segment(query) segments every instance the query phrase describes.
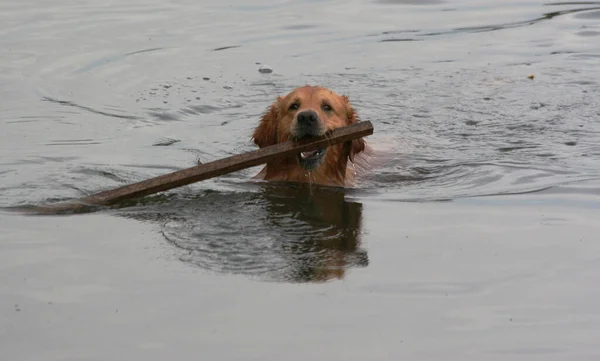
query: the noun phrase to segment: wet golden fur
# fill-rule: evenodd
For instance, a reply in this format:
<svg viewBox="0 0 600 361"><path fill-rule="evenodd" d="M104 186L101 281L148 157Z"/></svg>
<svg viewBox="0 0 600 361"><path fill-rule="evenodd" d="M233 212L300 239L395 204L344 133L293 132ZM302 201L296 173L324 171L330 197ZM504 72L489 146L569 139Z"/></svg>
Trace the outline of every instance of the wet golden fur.
<svg viewBox="0 0 600 361"><path fill-rule="evenodd" d="M310 110L317 112L319 118L320 130L327 131L357 123L360 119L347 97L336 93L326 88L314 86L305 86L296 89L284 96L279 96L262 117L252 136L255 144L262 148L282 142L294 137L294 130L298 122L296 115L303 111ZM356 168L356 156L365 150L366 142L362 139L355 139L350 143L333 145L328 147L321 164L315 169L308 171L300 165L297 155L281 158L268 163L256 177L269 181L310 182L316 184L335 186L346 186L351 185L354 179ZM349 166L348 160L353 164Z"/></svg>

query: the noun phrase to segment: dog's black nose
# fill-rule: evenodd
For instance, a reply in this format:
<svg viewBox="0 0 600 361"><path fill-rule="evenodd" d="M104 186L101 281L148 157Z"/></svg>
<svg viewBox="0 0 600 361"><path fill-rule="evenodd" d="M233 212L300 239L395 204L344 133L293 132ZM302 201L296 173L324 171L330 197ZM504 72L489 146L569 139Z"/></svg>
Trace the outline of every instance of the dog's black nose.
<svg viewBox="0 0 600 361"><path fill-rule="evenodd" d="M298 124L302 126L307 128L311 128L316 125L319 120L319 118L316 112L312 110L307 110L301 112L297 114L297 118Z"/></svg>

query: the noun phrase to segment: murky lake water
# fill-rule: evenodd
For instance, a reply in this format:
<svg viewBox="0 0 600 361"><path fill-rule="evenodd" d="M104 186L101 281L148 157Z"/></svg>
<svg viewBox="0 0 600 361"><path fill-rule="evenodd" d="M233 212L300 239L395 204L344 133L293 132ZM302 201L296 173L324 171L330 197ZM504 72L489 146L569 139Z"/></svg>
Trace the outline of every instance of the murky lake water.
<svg viewBox="0 0 600 361"><path fill-rule="evenodd" d="M249 137L262 112L276 97L304 84L319 84L349 96L362 119L373 121L376 133L367 139L385 161L354 189L340 190L248 183L258 167L97 213L59 217L36 217L0 212L0 360L78 360L191 358L202 354L206 359L479 360L594 360L600 358L600 293L594 288L600 279L600 67L600 2L355 0L349 1L111 1L0 2L0 207L45 203L75 197L254 149ZM266 64L273 73L258 72Z"/></svg>

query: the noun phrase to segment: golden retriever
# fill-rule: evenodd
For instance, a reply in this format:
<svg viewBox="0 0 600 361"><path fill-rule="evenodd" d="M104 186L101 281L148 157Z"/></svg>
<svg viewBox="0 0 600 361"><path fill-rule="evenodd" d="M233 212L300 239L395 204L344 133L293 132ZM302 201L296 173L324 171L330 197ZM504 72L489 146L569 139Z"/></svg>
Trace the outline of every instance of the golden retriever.
<svg viewBox="0 0 600 361"><path fill-rule="evenodd" d="M333 129L354 124L360 121L348 98L323 87L309 85L295 89L287 95L278 97L276 101L268 108L254 132L252 138L255 144L260 148L272 145L292 139L300 139L307 136L322 136ZM353 183L356 169L355 164L357 155L365 150L366 142L360 138L347 143L334 145L324 148L278 159L268 163L255 178L260 178L269 181L307 182L315 184L334 186L347 186ZM349 159L353 167L347 167Z"/></svg>

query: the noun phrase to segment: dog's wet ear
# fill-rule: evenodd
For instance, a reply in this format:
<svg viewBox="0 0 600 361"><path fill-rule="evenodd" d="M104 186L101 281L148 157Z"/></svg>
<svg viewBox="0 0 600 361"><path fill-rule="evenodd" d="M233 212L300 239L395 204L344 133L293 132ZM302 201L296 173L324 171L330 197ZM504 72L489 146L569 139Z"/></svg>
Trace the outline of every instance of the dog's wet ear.
<svg viewBox="0 0 600 361"><path fill-rule="evenodd" d="M364 151L365 149L366 142L361 138L357 139L352 140L352 143L350 151L349 156L350 161L354 163L354 159L356 155Z"/></svg>
<svg viewBox="0 0 600 361"><path fill-rule="evenodd" d="M348 123L350 125L358 123L360 119L357 113L354 109L349 100L347 96L343 95L342 97L344 101ZM352 140L352 143L349 154L349 158L351 162L354 162L355 155L363 151L364 151L366 142L361 138Z"/></svg>
<svg viewBox="0 0 600 361"><path fill-rule="evenodd" d="M277 123L279 116L279 110L282 97L278 97L276 101L272 105L268 107L266 111L263 115L260 121L259 125L255 130L253 134L252 138L255 144L260 148L276 144L277 140Z"/></svg>
<svg viewBox="0 0 600 361"><path fill-rule="evenodd" d="M360 121L359 117L357 113L354 109L349 99L346 95L342 95L342 97L346 111L346 116L348 121L348 125L356 124L356 123Z"/></svg>

